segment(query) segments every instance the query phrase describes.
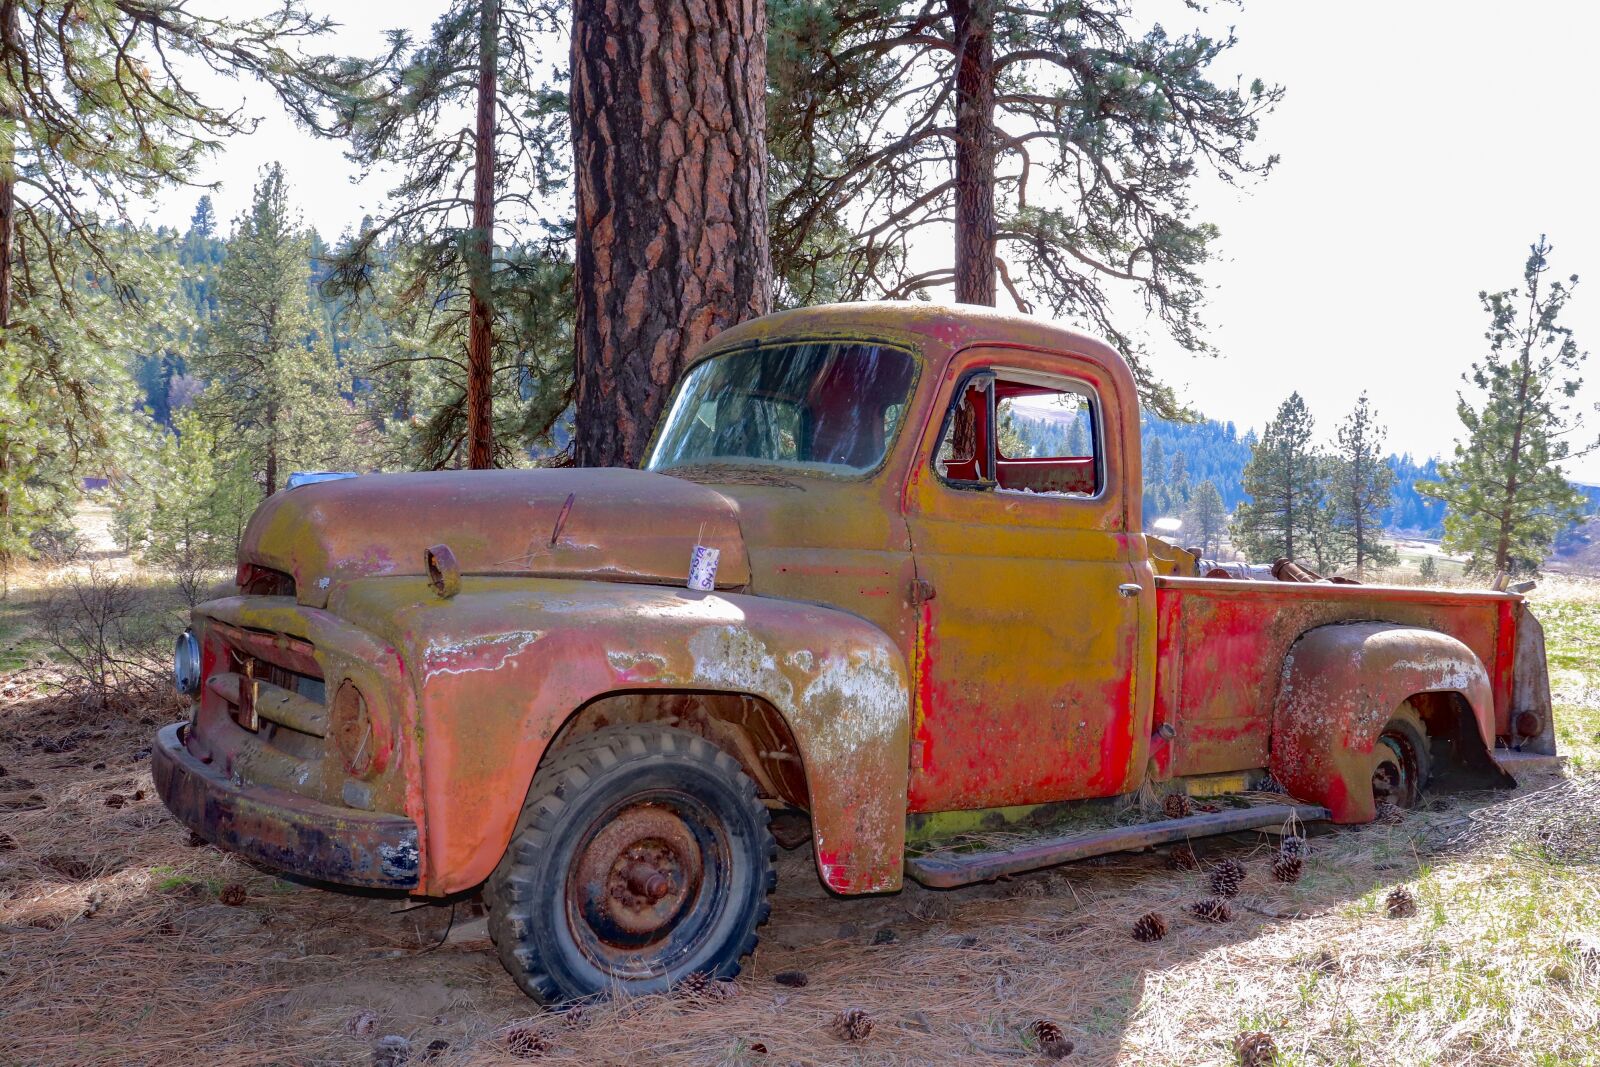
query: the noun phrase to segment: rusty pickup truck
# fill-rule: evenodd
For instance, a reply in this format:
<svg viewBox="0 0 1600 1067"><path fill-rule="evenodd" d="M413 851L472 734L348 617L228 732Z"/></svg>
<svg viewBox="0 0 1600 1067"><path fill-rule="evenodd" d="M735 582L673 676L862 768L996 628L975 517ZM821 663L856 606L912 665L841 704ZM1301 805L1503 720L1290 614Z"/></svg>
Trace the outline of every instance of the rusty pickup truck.
<svg viewBox="0 0 1600 1067"><path fill-rule="evenodd" d="M821 883L839 895L895 892L906 876L943 888L1102 853L1302 820L1369 822L1380 804L1414 804L1424 787L1509 787L1512 754L1555 751L1541 629L1518 593L1202 577L1195 557L1142 533L1138 404L1128 365L1103 342L1050 323L978 309L892 302L779 313L723 332L687 366L642 469L551 469L368 475L279 491L258 509L241 544L236 595L199 605L177 651L176 677L192 714L159 732L153 773L167 807L200 836L270 867L312 880L441 898L482 889L498 954L523 990L547 1004L614 990L657 992L694 975L730 978L755 946L775 880L773 818L807 833ZM1010 850L924 849L929 838L1002 821L1039 827ZM1245 796L1212 812L1163 814L1168 794ZM1079 813L1122 812L1087 828Z"/></svg>

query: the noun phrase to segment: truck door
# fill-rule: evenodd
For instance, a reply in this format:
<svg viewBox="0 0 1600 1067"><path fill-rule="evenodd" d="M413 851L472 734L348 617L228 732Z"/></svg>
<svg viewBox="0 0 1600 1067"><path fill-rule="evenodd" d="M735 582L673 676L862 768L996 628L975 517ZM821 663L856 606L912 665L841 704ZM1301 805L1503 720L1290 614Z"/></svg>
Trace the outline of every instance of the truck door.
<svg viewBox="0 0 1600 1067"><path fill-rule="evenodd" d="M917 463L910 469L904 498L920 601L910 795L912 811L958 810L1113 795L1138 788L1148 753L1155 584L1128 497L1137 492L1138 451L1137 411L1103 366L1093 361L1012 348L979 348L958 353L949 363Z"/></svg>

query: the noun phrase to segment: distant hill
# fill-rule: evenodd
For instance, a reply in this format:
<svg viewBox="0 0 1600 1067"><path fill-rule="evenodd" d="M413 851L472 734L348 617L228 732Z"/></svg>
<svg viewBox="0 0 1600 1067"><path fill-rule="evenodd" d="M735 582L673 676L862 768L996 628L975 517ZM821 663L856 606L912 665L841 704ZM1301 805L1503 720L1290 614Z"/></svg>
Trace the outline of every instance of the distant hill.
<svg viewBox="0 0 1600 1067"><path fill-rule="evenodd" d="M1145 465L1147 515L1158 515L1172 511L1172 501L1187 494L1173 491L1173 457L1181 456L1182 472L1189 487L1213 480L1230 512L1247 498L1242 487L1242 472L1257 438L1252 430L1241 435L1234 423L1209 420L1196 423L1175 423L1147 415L1141 419ZM1420 463L1408 454L1389 455L1387 462L1396 475L1394 506L1381 516L1387 528L1433 539L1441 535L1444 505L1415 491L1415 483L1438 478L1437 460L1430 458Z"/></svg>

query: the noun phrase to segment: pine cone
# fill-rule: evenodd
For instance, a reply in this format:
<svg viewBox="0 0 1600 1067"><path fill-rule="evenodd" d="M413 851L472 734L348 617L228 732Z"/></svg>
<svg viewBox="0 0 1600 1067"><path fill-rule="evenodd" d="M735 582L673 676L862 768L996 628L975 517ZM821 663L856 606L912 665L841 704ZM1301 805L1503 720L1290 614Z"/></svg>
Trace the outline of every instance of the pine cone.
<svg viewBox="0 0 1600 1067"><path fill-rule="evenodd" d="M247 891L243 885L238 883L230 883L219 892L219 899L222 904L235 907L244 905L247 898Z"/></svg>
<svg viewBox="0 0 1600 1067"><path fill-rule="evenodd" d="M1383 801L1377 805L1376 813L1374 819L1375 823L1387 825L1396 825L1401 823L1404 818L1403 810L1393 802Z"/></svg>
<svg viewBox="0 0 1600 1067"><path fill-rule="evenodd" d="M1167 923L1159 913L1149 912L1137 919L1133 927L1133 937L1137 940L1143 942L1154 942L1164 938L1168 929Z"/></svg>
<svg viewBox="0 0 1600 1067"><path fill-rule="evenodd" d="M698 971L688 974L676 984L675 991L681 996L695 998L701 997L713 993L714 980L707 972Z"/></svg>
<svg viewBox="0 0 1600 1067"><path fill-rule="evenodd" d="M1286 835L1280 840L1279 852L1281 856L1286 857L1306 858L1309 854L1308 845L1304 837L1292 835Z"/></svg>
<svg viewBox="0 0 1600 1067"><path fill-rule="evenodd" d="M1234 1048L1241 1067L1270 1067L1277 1062L1277 1049L1275 1041L1270 1034L1257 1031L1240 1033L1235 1037Z"/></svg>
<svg viewBox="0 0 1600 1067"><path fill-rule="evenodd" d="M409 1061L411 1050L410 1041L402 1035L388 1035L378 1039L373 1048L371 1061L372 1067L401 1067Z"/></svg>
<svg viewBox="0 0 1600 1067"><path fill-rule="evenodd" d="M110 808L118 809L124 806L127 802L126 798L121 794L113 793L105 797L105 805Z"/></svg>
<svg viewBox="0 0 1600 1067"><path fill-rule="evenodd" d="M1182 793L1171 793L1166 796L1163 803L1163 811L1167 818L1172 819L1185 818L1193 815L1193 803L1187 795Z"/></svg>
<svg viewBox="0 0 1600 1067"><path fill-rule="evenodd" d="M1272 874L1274 879L1283 883L1294 883L1300 880L1303 870L1303 861L1298 855L1281 855L1272 865Z"/></svg>
<svg viewBox="0 0 1600 1067"><path fill-rule="evenodd" d="M1225 899L1219 898L1205 898L1190 905L1190 912L1203 921L1218 923L1231 921L1232 915L1231 907Z"/></svg>
<svg viewBox="0 0 1600 1067"><path fill-rule="evenodd" d="M1245 872L1243 866L1236 860L1225 860L1217 865L1211 872L1210 883L1213 892L1220 896L1232 897L1238 894L1244 878Z"/></svg>
<svg viewBox="0 0 1600 1067"><path fill-rule="evenodd" d="M832 1031L841 1040L855 1042L864 1041L871 1033L874 1025L872 1018L862 1009L848 1009L837 1014L832 1021Z"/></svg>
<svg viewBox="0 0 1600 1067"><path fill-rule="evenodd" d="M522 1024L511 1028L504 1033L503 1040L508 1053L519 1059L533 1059L551 1050L551 1043L547 1035L542 1030L530 1025Z"/></svg>
<svg viewBox="0 0 1600 1067"><path fill-rule="evenodd" d="M1403 886L1396 886L1388 895L1386 899L1386 908L1389 918L1401 918L1414 916L1417 911L1417 904L1414 896L1409 889Z"/></svg>
<svg viewBox="0 0 1600 1067"><path fill-rule="evenodd" d="M773 976L773 981L777 984L792 988L800 988L806 986L809 981L807 974L801 971L790 970L779 972Z"/></svg>
<svg viewBox="0 0 1600 1067"><path fill-rule="evenodd" d="M1049 1059L1061 1059L1071 1054L1075 1043L1065 1038L1058 1024L1045 1020L1038 1020L1031 1025L1030 1030L1042 1053Z"/></svg>
<svg viewBox="0 0 1600 1067"><path fill-rule="evenodd" d="M1169 855L1169 863L1172 868L1178 870L1197 870L1200 865L1197 857L1191 846L1187 844L1181 844L1173 847Z"/></svg>

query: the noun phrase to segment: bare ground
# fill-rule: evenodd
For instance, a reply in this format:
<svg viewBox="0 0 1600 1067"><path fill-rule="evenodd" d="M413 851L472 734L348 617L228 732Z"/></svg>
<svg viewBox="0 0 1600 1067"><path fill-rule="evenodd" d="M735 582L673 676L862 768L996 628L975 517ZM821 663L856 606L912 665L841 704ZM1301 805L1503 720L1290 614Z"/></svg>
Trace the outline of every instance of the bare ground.
<svg viewBox="0 0 1600 1067"><path fill-rule="evenodd" d="M540 1012L516 991L485 941L471 901L418 907L404 899L335 893L288 882L208 846L194 847L152 793L146 746L170 708L92 711L80 702L40 693L41 673L19 672L0 682L0 1064L370 1064L389 1034L405 1039L411 1064L1020 1064L1044 1062L1029 1029L1037 1019L1056 1022L1076 1047L1065 1063L1234 1064L1233 1038L1246 1029L1271 1032L1286 1064L1600 1064L1600 880L1588 862L1551 862L1513 834L1466 851L1438 849L1505 796L1444 798L1400 823L1318 836L1299 885L1271 881L1265 837L1200 843L1203 860L1241 859L1249 874L1229 923L1200 922L1185 907L1205 893L1205 873L1170 871L1162 854L1125 855L974 889L842 901L825 893L805 848L782 855L774 916L756 955L728 997L661 997L597 1005L565 1017ZM1600 737L1595 635L1600 632L1600 598L1587 589L1548 605L1563 743L1589 764ZM876 1024L864 1042L842 1042L829 1025L846 1008L865 1010ZM1149 945L1130 937L1134 919L1153 909L1167 918L1170 935ZM1390 919L1383 901L1402 885L1420 902L1415 916ZM805 973L803 989L773 982L785 970Z"/></svg>

